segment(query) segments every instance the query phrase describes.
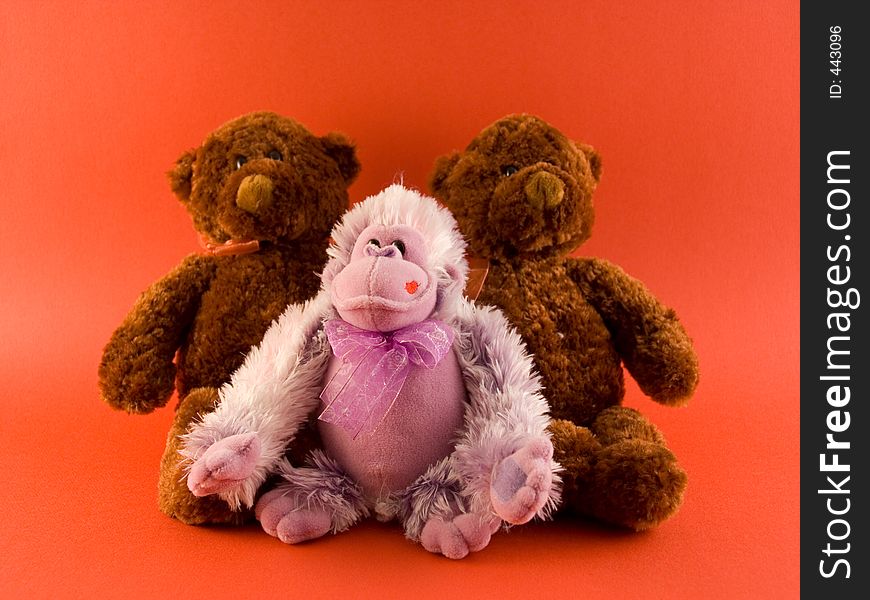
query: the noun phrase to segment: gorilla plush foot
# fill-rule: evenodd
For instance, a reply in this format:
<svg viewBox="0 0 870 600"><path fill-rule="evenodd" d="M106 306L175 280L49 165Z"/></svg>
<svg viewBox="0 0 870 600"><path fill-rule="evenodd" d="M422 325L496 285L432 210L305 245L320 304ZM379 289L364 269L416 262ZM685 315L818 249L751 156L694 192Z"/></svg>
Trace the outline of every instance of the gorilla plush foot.
<svg viewBox="0 0 870 600"><path fill-rule="evenodd" d="M321 507L307 507L301 504L293 494L287 494L283 489L275 489L264 495L257 503L255 510L256 516L265 532L288 544L294 544L322 537L332 529L332 523L330 512Z"/></svg>
<svg viewBox="0 0 870 600"><path fill-rule="evenodd" d="M422 531L420 540L425 549L432 553L441 554L448 558L455 559L462 559L471 552L476 552L486 547L490 541L492 535L500 525L499 520L488 516L468 513L459 515L449 521L443 519L439 517L434 517L428 520Z"/></svg>

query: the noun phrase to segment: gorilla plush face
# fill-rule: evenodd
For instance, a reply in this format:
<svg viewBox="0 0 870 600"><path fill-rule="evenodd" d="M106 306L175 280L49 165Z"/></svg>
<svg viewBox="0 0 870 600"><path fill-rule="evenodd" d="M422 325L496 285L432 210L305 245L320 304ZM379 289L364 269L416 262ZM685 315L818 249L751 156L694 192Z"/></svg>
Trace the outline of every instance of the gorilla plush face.
<svg viewBox="0 0 870 600"><path fill-rule="evenodd" d="M333 303L340 316L346 321L359 328L374 331L389 332L424 320L433 312L436 302L437 278L426 270L427 260L425 243L420 233L408 225L372 225L363 230L354 246L349 264L334 277L331 290Z"/></svg>
<svg viewBox="0 0 870 600"><path fill-rule="evenodd" d="M592 194L600 176L600 161L592 148L573 142L543 120L527 115L515 115L500 120L481 132L465 150L438 159L431 181L432 193L452 210L474 253L482 257L499 259L516 257L541 258L569 252L589 237L593 221Z"/></svg>
<svg viewBox="0 0 870 600"><path fill-rule="evenodd" d="M399 185L392 185L378 194L358 203L348 211L332 231L333 243L328 250L330 259L322 275L324 289L328 290L334 307L344 320L361 329L384 332L394 331L429 318L449 321L461 302L468 269L465 259L465 242L458 230L454 217L434 199Z"/></svg>

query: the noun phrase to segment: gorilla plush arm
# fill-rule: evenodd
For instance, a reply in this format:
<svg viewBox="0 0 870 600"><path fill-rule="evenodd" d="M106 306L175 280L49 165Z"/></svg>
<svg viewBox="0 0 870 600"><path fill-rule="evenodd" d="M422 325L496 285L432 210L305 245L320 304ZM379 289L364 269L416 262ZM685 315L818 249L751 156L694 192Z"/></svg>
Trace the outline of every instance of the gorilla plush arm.
<svg viewBox="0 0 870 600"><path fill-rule="evenodd" d="M557 506L560 494L559 466L552 458L553 449L547 431L549 422L547 404L541 392L540 381L534 370L533 362L519 335L499 310L464 301L457 309L458 348L469 401L465 417L465 426L457 438L457 445L452 458L454 468L464 482L472 513L488 514L493 512L506 521L514 524L523 523L535 516L546 518ZM516 506L508 507L499 502L498 489L503 487L507 479L504 467L513 464L512 470L518 474L510 488L514 496L510 501ZM526 494L527 505L522 510L517 506L522 494Z"/></svg>
<svg viewBox="0 0 870 600"><path fill-rule="evenodd" d="M317 405L330 353L321 322L331 309L330 295L323 291L307 303L290 305L268 329L259 345L252 348L244 362L220 391L220 400L214 411L202 416L184 436L180 453L190 465L210 454L191 474L197 495L216 493L234 510L253 506L256 492L270 474L275 473L288 445Z"/></svg>
<svg viewBox="0 0 870 600"><path fill-rule="evenodd" d="M634 377L643 392L659 403L670 405L681 405L689 400L698 382L698 362L692 343L673 310L665 306L654 297L641 282L631 277L618 267L602 259L586 258L571 258L566 260L569 276L578 285L587 301L598 311L613 336L617 350L630 374Z"/></svg>
<svg viewBox="0 0 870 600"><path fill-rule="evenodd" d="M105 348L99 368L99 383L103 399L111 406L132 413L148 413L167 403L174 389L176 370L173 359L194 318L202 295L207 288L214 272L214 262L209 257L191 255L166 276L149 287L139 298L122 323L113 334Z"/></svg>

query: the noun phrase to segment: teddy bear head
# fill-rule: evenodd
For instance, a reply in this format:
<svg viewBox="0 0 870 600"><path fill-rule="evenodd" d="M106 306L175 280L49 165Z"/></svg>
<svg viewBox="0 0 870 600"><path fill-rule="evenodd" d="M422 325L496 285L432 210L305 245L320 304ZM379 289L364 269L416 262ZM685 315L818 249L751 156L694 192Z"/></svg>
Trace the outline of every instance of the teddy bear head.
<svg viewBox="0 0 870 600"><path fill-rule="evenodd" d="M430 179L430 187L434 195L451 209L467 239L472 252L480 257L492 259L545 258L570 252L589 237L594 217L592 196L600 176L600 158L591 147L571 140L542 119L529 115L510 115L495 122L475 137L463 152L454 152L438 159Z"/></svg>
<svg viewBox="0 0 870 600"><path fill-rule="evenodd" d="M184 153L168 174L172 189L188 210L199 233L210 242L221 243L244 240L276 243L291 240L326 239L332 225L348 205L347 188L354 180L360 169L353 144L341 134L333 133L318 138L294 120L269 112L256 112L242 116L223 125L209 135L199 147Z"/></svg>

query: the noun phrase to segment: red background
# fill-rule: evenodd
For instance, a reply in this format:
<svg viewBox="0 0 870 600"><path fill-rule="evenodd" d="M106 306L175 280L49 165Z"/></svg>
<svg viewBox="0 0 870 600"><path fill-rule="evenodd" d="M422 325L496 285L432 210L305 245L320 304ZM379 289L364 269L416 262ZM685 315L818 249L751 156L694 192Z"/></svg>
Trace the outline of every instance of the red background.
<svg viewBox="0 0 870 600"><path fill-rule="evenodd" d="M799 305L799 13L795 2L514 2L282 2L0 2L0 376L5 394L0 404L0 508L0 595L12 597L294 597L347 596L505 597L607 595L614 598L791 597L798 595ZM188 217L171 195L164 174L179 154L229 118L260 108L291 115L319 134L339 129L357 140L363 171L350 196L357 201L403 176L406 184L423 188L436 156L463 147L480 129L509 112L532 112L599 150L605 162L593 238L581 251L615 261L678 310L701 355L702 383L688 408L662 409L630 387L628 401L658 423L691 478L684 503L676 517L651 532L633 535L578 521L527 526L496 536L488 549L457 564L429 554L403 539L398 527L368 523L340 536L288 548L254 528L190 528L163 516L155 507L157 468L172 410L138 418L114 412L99 400L95 373L103 345L142 290L198 246Z"/></svg>

